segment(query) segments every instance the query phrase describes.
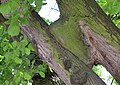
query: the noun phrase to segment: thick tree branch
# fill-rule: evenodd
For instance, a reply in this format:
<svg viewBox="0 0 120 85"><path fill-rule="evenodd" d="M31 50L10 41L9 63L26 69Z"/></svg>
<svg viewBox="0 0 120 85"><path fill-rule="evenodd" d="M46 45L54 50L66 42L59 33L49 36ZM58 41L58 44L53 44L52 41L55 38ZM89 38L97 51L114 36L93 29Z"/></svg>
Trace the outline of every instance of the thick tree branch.
<svg viewBox="0 0 120 85"><path fill-rule="evenodd" d="M76 85L81 85L86 83L86 85L92 84L91 83L91 81L95 81L95 84L96 85L97 83L97 85L101 84L104 85L104 83L98 78L95 80L94 78L92 80L92 76L95 77L97 77L86 65L83 61L82 61L75 55L67 49L62 46L56 39L53 34L51 34L50 30L49 32L49 27L47 26L43 20L38 20L41 19L40 16L39 17L37 13L32 13L33 17L35 17L36 18L37 16L37 21L40 23L44 30L45 28L47 35L50 39L50 40L57 50L58 55L59 59L62 63L65 66L61 68L65 68L66 71L63 71L66 73L67 70L67 73L70 77L70 83L65 85L71 85L69 84ZM49 66L53 66L52 67L55 71L64 82L66 83L66 82L61 75L60 68L56 67L57 63L56 63L52 61L52 56L51 59L47 60L51 54L45 55L45 53L48 53L42 48L46 47L44 45L40 45L37 49L39 50L37 52L41 54L42 54L43 58L44 56L47 57L43 59L46 61L49 61L47 62ZM40 44L42 43L40 42L39 42L38 38L36 41L37 45ZM39 51L40 48L43 51ZM40 36L39 36L39 38L43 38ZM46 42L43 39L44 43ZM97 82L97 80L98 79L99 82ZM69 77L66 78L69 79ZM60 70L58 71L55 70ZM38 32L34 32L36 33ZM33 34L35 35L37 34L35 34ZM51 61L52 63L50 63ZM54 64L52 65L50 64ZM39 35L41 34L38 34ZM53 67L54 66L54 69Z"/></svg>
<svg viewBox="0 0 120 85"><path fill-rule="evenodd" d="M63 18L67 20L70 17L76 17L82 19L83 19L89 23L89 25L94 26L94 24L97 24L98 26L99 27L95 26L97 27L92 27L92 31L93 30L96 32L100 31L99 30L99 28L101 25L105 27L101 27L101 30L104 30L108 32L117 43L118 44L120 45L120 29L117 28L110 19L103 11L98 5L95 1L96 0L75 0L73 4L73 0L65 0L67 1L60 0L56 0L60 9L61 14L61 18ZM103 36L105 37L104 33L103 31Z"/></svg>
<svg viewBox="0 0 120 85"><path fill-rule="evenodd" d="M88 48L88 56L89 54L91 64L98 64L96 63L102 64L105 68L106 66L106 68L113 76L117 81L119 84L120 82L119 83L120 79L119 77L120 77L119 73L120 75L120 61L119 63L120 59L120 55L118 51L117 53L117 50L112 47L112 46L108 44L106 40L102 37L101 37L98 35L94 33L90 30L89 26L87 26L85 22L80 21L79 23L80 25L81 31L83 34L84 41Z"/></svg>

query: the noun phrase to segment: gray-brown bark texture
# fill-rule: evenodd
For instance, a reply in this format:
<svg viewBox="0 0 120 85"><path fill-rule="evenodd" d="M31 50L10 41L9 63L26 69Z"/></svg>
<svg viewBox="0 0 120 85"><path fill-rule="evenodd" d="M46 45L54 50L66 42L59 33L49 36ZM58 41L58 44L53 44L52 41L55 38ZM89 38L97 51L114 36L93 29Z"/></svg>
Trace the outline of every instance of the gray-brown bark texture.
<svg viewBox="0 0 120 85"><path fill-rule="evenodd" d="M59 6L61 14L60 19L55 22L51 25L49 26L45 24L45 23L35 11L32 11L28 18L29 23L23 26L21 26L21 30L24 35L27 36L28 39L32 44L35 50L39 57L40 57L56 72L63 82L67 85L105 85L105 84L93 71L92 73L91 67L95 64L100 64L104 66L113 76L120 85L120 52L119 54L120 48L120 31L111 21L100 8L94 0L56 0Z"/></svg>

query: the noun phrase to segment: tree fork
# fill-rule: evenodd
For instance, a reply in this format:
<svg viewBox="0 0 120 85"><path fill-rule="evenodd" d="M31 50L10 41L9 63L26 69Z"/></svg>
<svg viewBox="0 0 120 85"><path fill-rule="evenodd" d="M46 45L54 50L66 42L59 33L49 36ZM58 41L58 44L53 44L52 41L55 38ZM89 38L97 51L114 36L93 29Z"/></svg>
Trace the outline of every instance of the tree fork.
<svg viewBox="0 0 120 85"><path fill-rule="evenodd" d="M96 60L96 58L99 60L100 60L99 56L95 57L92 57L90 60L92 59L94 62L92 65L95 63L97 63L101 64L106 67L109 72L114 76L117 81L118 82L120 83L119 77L120 77L119 75L115 75L118 74L120 74L119 70L120 70L119 64L120 56L119 56L120 54L118 53L120 45L120 29L117 28L108 17L97 4L95 1L96 0L68 0L64 1L60 0L57 0L58 4L60 8L61 14L61 18L64 18L60 20L65 20L65 18L67 22L70 18L77 17L77 19L76 21L80 22L78 21L80 20L85 21L87 22L83 24L87 24L89 28L90 29L94 32L101 36L105 38L106 42L105 40L104 44L107 43L106 45L110 50L111 48L111 51L109 50L111 52L101 53L108 56L109 55L107 54L112 52L111 57L104 59L108 61L109 61L113 60L114 64L106 63L106 61L102 62L104 61L99 61L98 63L98 61L94 61L94 59ZM113 67L116 67L115 70ZM111 46L108 45L110 44ZM90 48L89 50L91 50ZM106 48L105 50L107 50ZM116 63L114 62L116 61ZM118 63L117 64L117 65L115 64ZM115 65L117 66L113 66ZM114 69L114 71L112 70ZM78 10L75 10L76 9ZM87 32L86 33L87 35ZM94 44L93 45L94 47ZM112 46L114 47L111 47ZM101 49L102 51L102 48ZM115 59L112 59L113 58Z"/></svg>
<svg viewBox="0 0 120 85"><path fill-rule="evenodd" d="M64 0L66 1L61 0L57 0L57 2L59 6L61 14L61 18L50 26L49 30L47 25L44 26L43 22L38 20L39 19L38 17L36 22L36 19L32 19L36 16L33 16L34 14L33 15L28 17L29 24L25 25L26 26L21 26L21 30L27 37L31 42L32 43L37 54L40 56L42 55L42 58L46 61L48 65L52 67L59 76L64 82L67 85L94 85L105 85L100 78L94 74L88 66L90 62L89 59L92 59L87 55L89 48L88 50L87 44L91 44L91 43L86 42L88 43L86 44L82 41L82 37L80 37L81 33L79 25L79 21L86 21L87 27L91 29L91 31L103 37L107 40L107 44L108 43L116 49L115 52L119 50L120 30L116 28L114 24L111 21L103 12L95 2L94 0ZM119 76L118 75L114 75L113 76L118 82L119 80ZM120 69L119 67L115 67L119 69L116 69L113 73L114 74L115 74L114 72L118 72L119 73L117 70ZM98 62L101 64L105 66L106 64L106 63L102 62ZM118 56L114 56L117 57L114 59L119 59L119 53ZM88 39L85 37L83 37L83 40ZM87 3L91 1L91 4ZM117 62L112 62L117 66L115 63ZM107 63L109 66L110 64L111 63ZM84 32L82 33L86 36L85 34ZM114 39L116 41L111 41ZM72 42L74 43L72 45L71 41ZM94 47L97 49L97 46ZM92 58L93 58L94 61L94 55ZM94 63L90 64L93 65ZM112 71L111 70L111 74L112 74ZM47 27L47 29L43 29L46 28ZM94 37L94 36L95 35L91 36ZM100 48L99 51L101 51ZM113 52L113 50L110 51Z"/></svg>
<svg viewBox="0 0 120 85"><path fill-rule="evenodd" d="M86 85L91 84L91 81L94 81L95 85L97 84L98 85L102 85L100 84L104 85L104 84L101 79L97 78L98 76L95 75L85 64L85 63L80 60L77 56L72 53L67 49L62 46L56 39L53 34L51 34L50 30L49 32L49 28L45 23L44 25L42 24L44 30L45 28L47 35L50 39L50 40L57 50L58 56L57 54L59 61L63 61L60 63L58 61L57 63L53 62L52 59L47 60L47 58L46 59L44 58L45 61L47 61L48 65L51 66L62 80L65 81L63 82L67 84L65 85L82 85L86 83ZM64 70L63 70L66 75L63 76L65 77L67 74L67 79L70 80L70 83L67 83L66 82L63 78L64 77L60 77L62 75L63 75L59 68L54 65L56 64L56 66L58 62L59 64L61 68L62 66L61 70L63 68ZM46 34L41 33L37 34L36 33L41 32L40 31L40 30L37 32L37 30L34 34L35 37L33 38L38 40L35 40L37 44L42 44L38 41L41 40L36 38L37 35L41 36L40 35L45 37ZM42 19L38 17L41 17L39 16L38 15L36 12L31 15L33 16L37 19ZM43 20L38 20L39 23L44 23ZM39 47L37 50L45 48L44 47L43 45L40 46L43 46L43 47ZM37 51L38 55L39 53L43 55L44 53L45 52L41 53L40 51ZM52 62L53 66L49 65L51 64L48 62ZM40 38L44 39L45 38L39 37ZM47 41L43 40L45 44L45 42ZM56 71L56 69L60 70L58 71ZM50 54L46 56L47 57L50 55ZM52 66L57 67L55 68L53 68L54 67ZM98 79L93 78L95 77ZM29 30L26 28L25 28L25 29ZM54 54L53 51L52 54ZM64 71L65 69L67 71ZM29 25L32 26L34 25ZM35 28L34 31L36 30ZM44 51L46 50L41 50ZM29 21L31 21L30 19ZM28 34L30 34L29 32ZM54 57L56 57L55 55ZM48 44L48 41L47 42ZM35 42L34 43L35 45Z"/></svg>

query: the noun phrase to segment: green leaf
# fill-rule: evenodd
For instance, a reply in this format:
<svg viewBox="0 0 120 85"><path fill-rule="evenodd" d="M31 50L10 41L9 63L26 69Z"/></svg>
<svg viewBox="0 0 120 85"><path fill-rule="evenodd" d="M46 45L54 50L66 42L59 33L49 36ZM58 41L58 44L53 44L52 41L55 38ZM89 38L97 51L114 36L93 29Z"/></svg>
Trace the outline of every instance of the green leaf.
<svg viewBox="0 0 120 85"><path fill-rule="evenodd" d="M34 0L36 5L36 11L38 12L41 8L43 4L43 0Z"/></svg>
<svg viewBox="0 0 120 85"><path fill-rule="evenodd" d="M27 48L25 48L25 52L28 56L30 54L30 50Z"/></svg>
<svg viewBox="0 0 120 85"><path fill-rule="evenodd" d="M4 85L9 85L9 81L7 80L5 80Z"/></svg>
<svg viewBox="0 0 120 85"><path fill-rule="evenodd" d="M18 2L13 0L12 1L11 3L11 1L5 2L0 5L0 12L4 14L7 14L11 12L15 12L17 10L18 6Z"/></svg>
<svg viewBox="0 0 120 85"><path fill-rule="evenodd" d="M118 28L120 28L120 21L117 25Z"/></svg>
<svg viewBox="0 0 120 85"><path fill-rule="evenodd" d="M21 80L19 76L15 77L14 81L15 81L18 85L20 81Z"/></svg>
<svg viewBox="0 0 120 85"><path fill-rule="evenodd" d="M28 22L26 18L26 17L22 18L19 19L21 23L21 25L27 24Z"/></svg>
<svg viewBox="0 0 120 85"><path fill-rule="evenodd" d="M5 24L9 25L11 22L11 15L7 21L5 21Z"/></svg>
<svg viewBox="0 0 120 85"><path fill-rule="evenodd" d="M19 56L20 55L20 51L18 49L14 49L13 52L16 56Z"/></svg>
<svg viewBox="0 0 120 85"><path fill-rule="evenodd" d="M28 41L26 37L25 36L21 42L23 45L24 46L26 46L28 43Z"/></svg>
<svg viewBox="0 0 120 85"><path fill-rule="evenodd" d="M3 47L4 52L5 51L9 49L9 46L7 45Z"/></svg>
<svg viewBox="0 0 120 85"><path fill-rule="evenodd" d="M24 74L24 79L29 80L32 78L26 71Z"/></svg>
<svg viewBox="0 0 120 85"><path fill-rule="evenodd" d="M37 69L41 71L45 71L45 67L44 69L43 65L39 65Z"/></svg>
<svg viewBox="0 0 120 85"><path fill-rule="evenodd" d="M19 26L18 25L18 15L15 15L17 16L10 18L12 19L9 27L8 28L8 34L12 36L17 36L19 34L20 30Z"/></svg>
<svg viewBox="0 0 120 85"><path fill-rule="evenodd" d="M4 30L2 26L0 26L0 36L2 36Z"/></svg>
<svg viewBox="0 0 120 85"><path fill-rule="evenodd" d="M15 26L12 24L11 23L8 29L8 34L12 36L17 36L19 33L20 32L20 28L16 25Z"/></svg>
<svg viewBox="0 0 120 85"><path fill-rule="evenodd" d="M20 58L16 57L14 59L15 63L20 64L22 63L22 60Z"/></svg>
<svg viewBox="0 0 120 85"><path fill-rule="evenodd" d="M34 51L34 50L31 44L29 44L28 47L29 50Z"/></svg>
<svg viewBox="0 0 120 85"><path fill-rule="evenodd" d="M13 41L12 43L12 47L15 48L17 45L17 41Z"/></svg>
<svg viewBox="0 0 120 85"><path fill-rule="evenodd" d="M23 72L20 72L20 76L23 76Z"/></svg>
<svg viewBox="0 0 120 85"><path fill-rule="evenodd" d="M5 60L6 64L7 62L11 62L12 58L14 59L14 54L12 52L8 52L3 56L5 56Z"/></svg>
<svg viewBox="0 0 120 85"><path fill-rule="evenodd" d="M10 7L12 10L11 9L12 12L16 11L16 10L18 7L18 2L15 0L16 1L12 0L12 3L11 1Z"/></svg>
<svg viewBox="0 0 120 85"><path fill-rule="evenodd" d="M3 14L8 14L11 10L10 6L8 2L4 2L6 3L2 3L0 6L0 12Z"/></svg>
<svg viewBox="0 0 120 85"><path fill-rule="evenodd" d="M25 60L25 65L28 66L30 65L30 60L28 59Z"/></svg>
<svg viewBox="0 0 120 85"><path fill-rule="evenodd" d="M2 59L0 59L0 62L2 62Z"/></svg>
<svg viewBox="0 0 120 85"><path fill-rule="evenodd" d="M22 53L22 55L25 55L25 48L22 44L19 48L19 49Z"/></svg>
<svg viewBox="0 0 120 85"><path fill-rule="evenodd" d="M3 59L4 59L4 56L0 55L0 58Z"/></svg>
<svg viewBox="0 0 120 85"><path fill-rule="evenodd" d="M28 82L29 81L24 81L20 83L23 85L29 85Z"/></svg>
<svg viewBox="0 0 120 85"><path fill-rule="evenodd" d="M35 60L33 60L32 63L31 68L35 67L34 66Z"/></svg>
<svg viewBox="0 0 120 85"><path fill-rule="evenodd" d="M45 73L41 71L39 71L39 75L44 78L45 78Z"/></svg>
<svg viewBox="0 0 120 85"><path fill-rule="evenodd" d="M29 7L29 4L24 4L22 5L22 9L24 16L24 17L26 20L25 16L26 18L29 13L28 11Z"/></svg>
<svg viewBox="0 0 120 85"><path fill-rule="evenodd" d="M14 83L15 81L15 85L19 85L20 81L21 81L20 74L19 70L16 70L13 80Z"/></svg>

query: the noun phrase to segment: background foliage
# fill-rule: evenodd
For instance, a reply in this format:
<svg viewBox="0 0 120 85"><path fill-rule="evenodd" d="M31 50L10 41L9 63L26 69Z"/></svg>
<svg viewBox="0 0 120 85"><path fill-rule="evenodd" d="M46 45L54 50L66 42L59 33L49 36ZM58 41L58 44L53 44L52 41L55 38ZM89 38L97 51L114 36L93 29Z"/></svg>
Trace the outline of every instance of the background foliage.
<svg viewBox="0 0 120 85"><path fill-rule="evenodd" d="M101 7L107 15L108 15L118 28L120 28L120 0L96 0L97 2Z"/></svg>
<svg viewBox="0 0 120 85"><path fill-rule="evenodd" d="M39 63L36 62L38 58L37 57L32 46L28 41L25 36L23 36L20 32L19 23L22 25L26 24L27 22L26 18L29 13L28 10L30 10L29 8L33 9L37 11L40 10L40 9L43 4L43 0L23 0L25 1L19 0L10 0L7 2L5 2L0 5L0 13L5 14L10 14L7 21L4 23L8 25L8 29L6 29L2 26L0 26L0 84L7 85L17 85L19 84L26 85L30 82L32 82L32 77L36 74L40 75L41 77L45 78L45 74L47 71L46 69L48 68L44 62L39 61ZM34 6L30 5L33 3L34 3Z"/></svg>

